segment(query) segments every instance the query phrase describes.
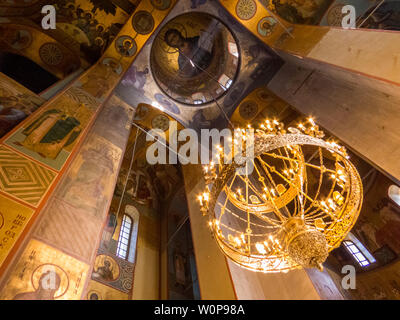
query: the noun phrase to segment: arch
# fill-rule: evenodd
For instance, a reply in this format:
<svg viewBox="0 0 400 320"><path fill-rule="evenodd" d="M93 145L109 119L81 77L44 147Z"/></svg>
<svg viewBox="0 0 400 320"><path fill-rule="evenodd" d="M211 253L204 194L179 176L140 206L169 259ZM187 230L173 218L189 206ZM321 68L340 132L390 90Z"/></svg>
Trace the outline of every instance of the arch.
<svg viewBox="0 0 400 320"><path fill-rule="evenodd" d="M78 53L73 51L63 43L52 37L39 28L23 23L13 23L0 23L0 51L16 54L25 57L34 62L58 78L62 79L71 73L77 70L81 65L81 61Z"/></svg>
<svg viewBox="0 0 400 320"><path fill-rule="evenodd" d="M13 53L5 52L0 52L0 72L19 83L33 92L39 94L53 85L60 80L55 76L49 72L39 65L34 61L30 59L25 56ZM32 74L36 76L32 79Z"/></svg>

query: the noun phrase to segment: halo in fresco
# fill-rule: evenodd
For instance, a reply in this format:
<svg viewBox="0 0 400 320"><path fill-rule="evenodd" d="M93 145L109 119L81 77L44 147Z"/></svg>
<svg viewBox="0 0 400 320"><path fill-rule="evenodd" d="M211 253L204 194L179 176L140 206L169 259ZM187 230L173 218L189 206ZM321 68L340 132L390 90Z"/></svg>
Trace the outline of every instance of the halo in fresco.
<svg viewBox="0 0 400 320"><path fill-rule="evenodd" d="M15 30L14 37L13 41L10 44L11 47L16 50L22 50L30 46L32 42L32 37L31 33L27 30L22 29L20 30Z"/></svg>
<svg viewBox="0 0 400 320"><path fill-rule="evenodd" d="M92 275L93 280L99 279L108 282L115 281L119 276L120 272L118 264L113 258L107 255L101 254L96 257Z"/></svg>
<svg viewBox="0 0 400 320"><path fill-rule="evenodd" d="M135 120L137 121L142 120L147 116L149 112L149 108L145 105L144 104L140 104L136 109L134 119Z"/></svg>
<svg viewBox="0 0 400 320"><path fill-rule="evenodd" d="M100 292L96 290L90 290L87 295L87 300L103 300L102 296Z"/></svg>
<svg viewBox="0 0 400 320"><path fill-rule="evenodd" d="M50 279L53 274L54 276L55 284L58 288L54 295L54 299L62 297L67 291L69 287L69 279L67 273L60 267L54 264L42 264L35 269L32 274L31 282L33 287L35 291L39 289L41 278L43 282L43 277L46 276Z"/></svg>
<svg viewBox="0 0 400 320"><path fill-rule="evenodd" d="M230 30L218 19L208 14L199 12L193 12L178 16L168 22L158 33L153 43L150 56L152 73L156 82L164 93L176 101L190 105L200 105L215 101L227 91L234 81L239 68L240 56L236 41Z"/></svg>
<svg viewBox="0 0 400 320"><path fill-rule="evenodd" d="M263 36L269 36L273 31L276 25L277 21L272 17L264 17L264 18L260 20L257 26L257 30L260 35Z"/></svg>
<svg viewBox="0 0 400 320"><path fill-rule="evenodd" d="M136 52L137 51L137 47L136 43L132 37L124 35L125 36L121 36L116 40L115 45L117 52L121 55L125 57L129 57L133 56Z"/></svg>

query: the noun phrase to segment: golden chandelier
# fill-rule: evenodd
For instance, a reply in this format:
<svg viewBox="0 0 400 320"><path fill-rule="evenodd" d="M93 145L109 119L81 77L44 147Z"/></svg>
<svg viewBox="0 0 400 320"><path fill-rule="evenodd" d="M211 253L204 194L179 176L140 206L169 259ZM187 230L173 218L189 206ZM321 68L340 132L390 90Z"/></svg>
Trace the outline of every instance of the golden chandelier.
<svg viewBox="0 0 400 320"><path fill-rule="evenodd" d="M360 211L362 202L362 182L356 169L350 161L345 148L332 141L325 141L323 133L310 117L307 122L295 128L284 129L283 124L275 120L267 120L256 130L252 144L254 151L254 157L251 161L253 169L251 174L242 174L237 169L249 166L249 161L240 166L234 162L226 163L224 151L218 146L219 152L214 163L204 167L206 183L206 189L198 198L203 214L208 217L208 222L213 235L220 248L227 257L240 266L254 271L267 272L285 272L302 267L322 269L322 265L331 250L339 246L356 221ZM248 140L248 130L241 129L235 132L233 151L239 144L245 144Z"/></svg>

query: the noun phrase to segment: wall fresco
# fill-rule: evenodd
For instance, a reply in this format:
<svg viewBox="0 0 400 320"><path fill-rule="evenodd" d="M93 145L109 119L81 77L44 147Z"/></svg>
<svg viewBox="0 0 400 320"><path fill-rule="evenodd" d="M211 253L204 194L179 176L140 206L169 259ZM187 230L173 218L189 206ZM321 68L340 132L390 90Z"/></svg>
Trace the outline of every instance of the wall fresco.
<svg viewBox="0 0 400 320"><path fill-rule="evenodd" d="M91 68L76 80L61 94L49 101L29 120L19 125L14 133L4 142L8 148L18 151L21 157L28 156L31 164L39 165L43 164L58 171L58 179L64 172L66 163L70 161L72 154L78 151L78 146L89 130L90 125L112 91L152 33L140 34L134 30L130 22L121 28L121 34L135 35L128 47L136 46L134 52L129 49L130 55L121 55L114 42L108 47L99 63ZM88 206L74 207L79 201L77 191L70 188L67 190L68 199L59 198L55 196L49 200L52 204L54 210L58 203L57 211L48 212L49 206L38 216L40 221L33 233L39 230L38 235L44 238L45 244L33 239L28 242L28 247L18 248L24 252L18 259L13 261L7 256L2 266L2 271L12 261L11 270L15 270L12 274L1 279L4 298L11 299L21 293L17 298L23 299L37 297L41 290L37 283L41 278L32 284L28 268L40 267L36 264L53 264L66 272L60 271L69 278L70 285L65 293L57 292L47 298L66 299L78 299L82 297L82 288L88 280L88 270L96 244L96 238L100 236L99 228L106 216L98 207L104 207L108 201L103 199L99 202L94 200ZM139 4L138 10L153 12L154 28L158 26L176 2L168 1L166 7L159 10L152 5L153 1L147 0ZM100 182L97 188L87 189L92 200L103 192L113 193L109 186L113 179L108 182ZM73 167L72 176L79 173L93 159L87 155L77 159L79 164ZM107 87L97 94L91 90L102 76L107 80ZM116 173L116 168L112 164L100 162L105 173ZM45 190L42 198L49 195L55 189L50 187ZM92 183L93 172L89 172L84 178ZM77 246L68 244L65 238L73 239L72 244L81 239ZM127 126L125 117L121 130L128 130L131 124ZM117 154L103 154L104 159L117 156ZM81 176L77 176L78 183L85 184ZM1 215L8 217L9 213L6 209ZM77 233L81 237L91 236L90 240L77 237ZM81 231L73 226L79 226L86 229ZM34 250L38 261L32 258ZM110 134L111 138L114 142L115 134ZM132 116L132 112L127 112L126 116ZM90 235L86 230L89 225ZM40 209L41 202L36 203ZM117 112L121 111L117 105ZM122 119L114 116L118 121ZM62 278L59 274L57 279ZM89 148L87 154L91 153Z"/></svg>
<svg viewBox="0 0 400 320"><path fill-rule="evenodd" d="M19 155L13 151L0 145L0 191L5 193L24 202L34 206L38 205L55 178L56 177L56 173L26 158Z"/></svg>
<svg viewBox="0 0 400 320"><path fill-rule="evenodd" d="M0 265L2 264L9 251L11 250L14 244L18 239L32 215L34 210L26 207L1 195L0 196Z"/></svg>
<svg viewBox="0 0 400 320"><path fill-rule="evenodd" d="M73 300L80 299L83 289L84 281L89 269L88 265L74 258L39 241L32 239L25 249L19 262L13 270L7 283L0 293L0 299L7 300ZM55 284L54 288L45 285L46 277L54 276L55 280Z"/></svg>
<svg viewBox="0 0 400 320"><path fill-rule="evenodd" d="M60 79L63 78L72 72L78 69L81 65L79 54L76 50L71 49L66 41L58 41L54 34L48 34L44 32L40 25L36 25L30 20L16 18L14 21L7 19L0 21L0 49L3 51L23 56L34 62Z"/></svg>
<svg viewBox="0 0 400 320"><path fill-rule="evenodd" d="M104 284L112 287L118 290L128 294L132 290L133 274L133 264L125 260L113 255L101 248L100 248L97 255L92 272L91 279Z"/></svg>
<svg viewBox="0 0 400 320"><path fill-rule="evenodd" d="M9 146L32 157L36 160L49 166L59 171L69 156L71 151L90 119L94 112L89 106L83 103L77 103L66 95L62 95L58 100L57 105L50 104L43 108L41 113L33 117L31 121L25 123L12 135L4 142Z"/></svg>
<svg viewBox="0 0 400 320"><path fill-rule="evenodd" d="M37 110L45 101L45 100L19 84L15 81L2 73L0 73L0 138L9 132L23 120Z"/></svg>
<svg viewBox="0 0 400 320"><path fill-rule="evenodd" d="M122 292L118 290L112 288L108 286L102 284L96 281L91 280L89 284L88 291L86 298L88 300L128 300L128 294Z"/></svg>

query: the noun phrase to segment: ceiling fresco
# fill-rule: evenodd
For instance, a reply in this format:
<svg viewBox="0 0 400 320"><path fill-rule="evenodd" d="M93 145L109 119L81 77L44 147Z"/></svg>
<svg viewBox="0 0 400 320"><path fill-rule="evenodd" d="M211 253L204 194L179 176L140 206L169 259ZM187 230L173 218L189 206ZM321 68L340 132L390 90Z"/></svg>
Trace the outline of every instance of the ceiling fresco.
<svg viewBox="0 0 400 320"><path fill-rule="evenodd" d="M204 13L191 13L178 16L167 23L158 34L152 46L150 62L153 75L160 88L173 99L186 104L201 104L210 102L218 98L226 92L234 80L239 67L239 56L238 47L233 36L226 26L216 18Z"/></svg>
<svg viewBox="0 0 400 320"><path fill-rule="evenodd" d="M63 78L70 73L80 68L87 69L99 59L118 34L137 5L138 1L120 0L107 1L91 0L47 0L33 1L0 1L0 28L7 30L0 32L0 40L4 38L0 43L1 50L25 56L32 60L46 70L59 78ZM43 16L40 10L40 4L54 4L56 11L56 30L42 30L41 23ZM22 7L7 6L7 3L14 3ZM23 2L27 4L35 4L35 6L22 6Z"/></svg>
<svg viewBox="0 0 400 320"><path fill-rule="evenodd" d="M198 130L202 128L222 128L227 126L226 118L232 113L243 98L255 88L265 85L279 69L283 62L271 49L262 44L226 11L217 1L197 0L180 0L159 28L149 40L136 59L115 91L118 96L135 108L141 103L149 104L165 112L185 126ZM176 28L169 28L180 30L181 35L187 38L192 38L200 35L200 30L213 22L219 24L226 35L231 35L232 39L237 47L238 63L236 68L233 58L230 62L225 58L233 55L229 53L229 49L223 48L219 54L225 57L221 59L226 65L230 63L229 71L222 66L220 72L224 70L228 73L231 80L226 92L207 100L205 97L200 104L187 93L183 98L189 99L187 100L180 98L177 91L167 90L172 86L179 84L178 76L169 75L177 72L183 84L184 76L179 75L179 53L175 52L169 54L158 47L157 43L162 41L161 35L167 31L170 24L175 24ZM204 88L203 97L207 95L207 88L221 87L219 81L207 71L213 65L205 63L204 75L194 69L194 78L203 77L204 84L196 84L197 88ZM203 18L204 27L198 22L200 13L207 14L208 20ZM161 83L161 78L156 76L163 72L163 81L170 86L166 89ZM168 47L163 40L164 49ZM199 91L194 89L191 95ZM209 88L208 97L212 96ZM220 48L219 44L212 49ZM192 22L187 18L192 16ZM180 21L180 27L175 23Z"/></svg>

